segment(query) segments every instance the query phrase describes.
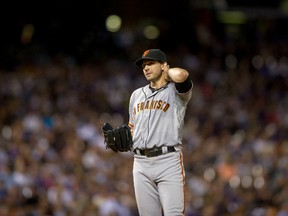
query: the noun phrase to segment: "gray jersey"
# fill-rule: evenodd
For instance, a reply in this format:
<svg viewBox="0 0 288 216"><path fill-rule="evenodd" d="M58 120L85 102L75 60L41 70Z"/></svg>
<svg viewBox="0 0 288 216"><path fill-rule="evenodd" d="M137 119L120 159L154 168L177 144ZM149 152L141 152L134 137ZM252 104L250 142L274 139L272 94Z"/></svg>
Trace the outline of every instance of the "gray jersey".
<svg viewBox="0 0 288 216"><path fill-rule="evenodd" d="M164 146L174 146L178 144L182 144L182 133L185 113L186 111L187 105L192 95L192 87L187 93L183 94L178 93L174 83L171 82L167 85L153 92L147 85L134 91L131 96L129 107L129 125L132 129L134 143L133 148L143 149Z"/></svg>

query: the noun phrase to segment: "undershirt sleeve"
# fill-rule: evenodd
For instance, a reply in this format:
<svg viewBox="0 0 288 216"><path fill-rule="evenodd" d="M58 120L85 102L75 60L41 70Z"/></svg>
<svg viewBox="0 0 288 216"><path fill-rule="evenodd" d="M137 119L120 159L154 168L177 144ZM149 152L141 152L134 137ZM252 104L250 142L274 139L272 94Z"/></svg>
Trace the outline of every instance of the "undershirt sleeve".
<svg viewBox="0 0 288 216"><path fill-rule="evenodd" d="M189 91L193 86L193 84L192 80L190 80L189 76L184 82L180 83L175 83L175 86L179 93L185 93Z"/></svg>

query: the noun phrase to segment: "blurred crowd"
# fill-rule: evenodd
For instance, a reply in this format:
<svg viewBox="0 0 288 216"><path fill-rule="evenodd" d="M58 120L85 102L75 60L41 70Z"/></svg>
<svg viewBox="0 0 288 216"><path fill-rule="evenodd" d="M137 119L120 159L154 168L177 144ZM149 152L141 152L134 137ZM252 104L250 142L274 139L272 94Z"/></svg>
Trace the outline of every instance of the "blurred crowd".
<svg viewBox="0 0 288 216"><path fill-rule="evenodd" d="M138 216L134 195L132 177L133 154L129 152L125 153L115 153L105 148L101 128L104 122L109 122L115 127L128 122L128 104L130 95L134 89L146 84L141 69L135 67L132 60L137 54L130 49L125 55L127 59L114 57L103 59L99 61L79 64L70 56L62 55L48 56L42 53L32 60L18 65L10 71L1 70L0 78L0 216L133 216ZM177 65L188 69L194 84L192 99L188 106L186 118L183 144L184 162L186 170L186 216L288 216L288 156L288 40L270 40L261 37L251 41L239 38L232 40L233 34L219 40L204 26L198 26L197 31L199 46L195 50L184 43L166 52L171 66ZM142 46L139 52L138 57L146 47Z"/></svg>

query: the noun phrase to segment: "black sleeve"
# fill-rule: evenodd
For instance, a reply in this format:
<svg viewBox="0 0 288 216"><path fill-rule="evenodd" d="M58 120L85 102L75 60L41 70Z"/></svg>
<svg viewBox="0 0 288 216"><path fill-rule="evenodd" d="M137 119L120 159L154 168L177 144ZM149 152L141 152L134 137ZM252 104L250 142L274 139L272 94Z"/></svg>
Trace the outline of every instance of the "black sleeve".
<svg viewBox="0 0 288 216"><path fill-rule="evenodd" d="M193 86L193 84L192 80L188 77L184 82L180 83L175 83L175 86L179 93L185 93L189 91Z"/></svg>

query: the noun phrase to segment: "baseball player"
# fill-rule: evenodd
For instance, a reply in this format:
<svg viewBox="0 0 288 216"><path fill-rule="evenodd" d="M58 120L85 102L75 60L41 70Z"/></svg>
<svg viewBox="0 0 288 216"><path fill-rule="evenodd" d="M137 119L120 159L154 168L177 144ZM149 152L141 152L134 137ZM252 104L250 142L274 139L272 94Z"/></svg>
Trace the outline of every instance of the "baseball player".
<svg viewBox="0 0 288 216"><path fill-rule="evenodd" d="M165 53L158 49L151 49L144 52L141 58L134 63L142 68L144 75L149 82L146 86L136 89L132 94L130 98L129 109L129 126L131 130L133 138L133 151L134 155L133 170L133 176L135 195L139 213L142 216L172 216L185 215L185 195L184 191L185 175L182 153L182 133L184 122L184 118L187 105L192 95L193 84L189 77L188 71L179 67L170 68L167 62L167 58Z"/></svg>

